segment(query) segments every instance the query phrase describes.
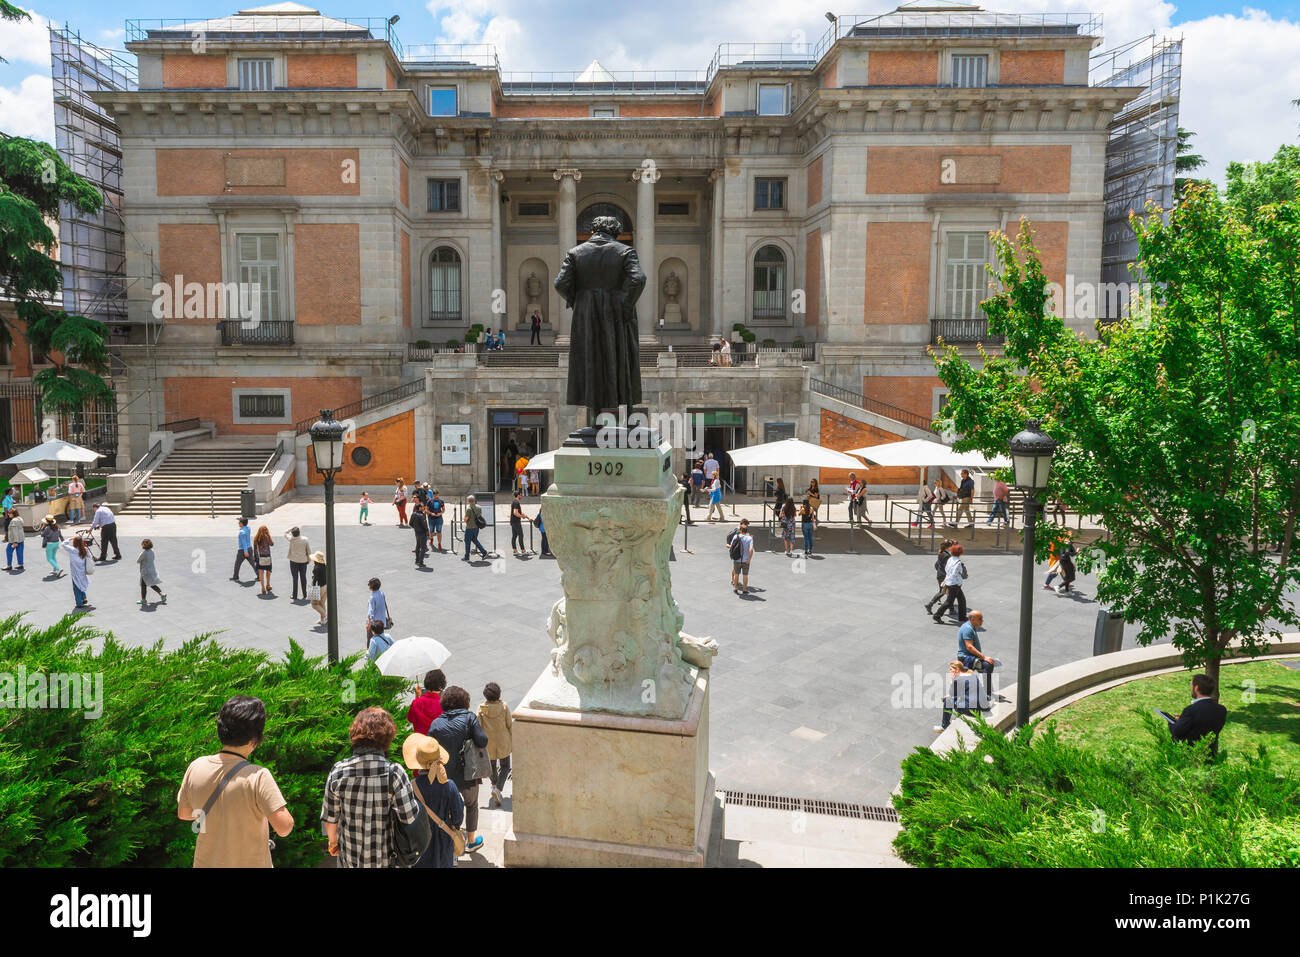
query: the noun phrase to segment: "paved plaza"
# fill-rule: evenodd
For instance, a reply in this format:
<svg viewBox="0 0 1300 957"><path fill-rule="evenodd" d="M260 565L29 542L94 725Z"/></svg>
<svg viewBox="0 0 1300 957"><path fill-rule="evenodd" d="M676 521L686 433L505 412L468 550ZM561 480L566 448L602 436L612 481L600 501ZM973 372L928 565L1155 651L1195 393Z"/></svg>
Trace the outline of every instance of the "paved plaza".
<svg viewBox="0 0 1300 957"><path fill-rule="evenodd" d="M826 550L804 564L767 549L760 532L748 599L732 594L724 538L731 525L698 523L677 531L672 568L674 596L684 612L687 633L715 637L722 647L712 670L710 763L720 789L869 804L884 804L899 781L899 763L914 747L931 742L940 711L925 693L956 651L956 626L934 624L920 606L935 590L932 555L908 543L902 531L856 532L850 555L846 528L822 527L816 548ZM351 504L337 508L340 647L345 655L362 649L368 578L380 577L396 624L394 636L430 635L453 650L445 670L450 682L468 688L476 705L486 681L498 681L508 702L516 705L548 662L551 645L543 624L561 591L556 560L510 556L508 524L496 529L501 561L464 563L459 555L433 553L427 571L413 568L413 533L396 527L390 507L372 507L373 526L359 527ZM314 654L325 654L326 636L309 605L292 601L283 532L298 524L314 550L324 546L322 503L292 502L250 524L267 524L277 539L272 596L261 596L247 566L240 585L229 580L236 548L236 519L121 517L122 562L99 566L91 581L92 623L132 645L164 640L169 648L203 632L220 632L222 642L282 654L292 637ZM1020 555L991 549L990 533L981 532L974 554L968 552L968 597L987 616L982 646L1006 665L998 686L1009 687L1016 677ZM1035 594L1033 671L1041 671L1091 654L1096 610L1093 578L1081 575L1073 598L1038 589ZM0 604L6 614L24 610L35 623L50 624L74 605L69 579L50 580L38 542L28 542L25 572L10 574ZM140 609L136 561L141 537L152 537L169 604ZM489 550L494 541L490 528L482 534Z"/></svg>

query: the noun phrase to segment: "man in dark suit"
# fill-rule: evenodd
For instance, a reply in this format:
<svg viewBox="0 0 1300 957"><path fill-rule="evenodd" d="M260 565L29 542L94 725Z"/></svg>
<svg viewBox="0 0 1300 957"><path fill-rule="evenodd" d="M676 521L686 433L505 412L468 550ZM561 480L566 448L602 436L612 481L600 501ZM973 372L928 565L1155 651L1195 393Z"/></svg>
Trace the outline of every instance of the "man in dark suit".
<svg viewBox="0 0 1300 957"><path fill-rule="evenodd" d="M1193 675L1191 684L1193 700L1177 717L1171 724L1171 734L1174 741L1196 742L1208 734L1212 735L1211 754L1217 754L1218 736L1226 722L1226 708L1214 700L1215 682L1204 674Z"/></svg>

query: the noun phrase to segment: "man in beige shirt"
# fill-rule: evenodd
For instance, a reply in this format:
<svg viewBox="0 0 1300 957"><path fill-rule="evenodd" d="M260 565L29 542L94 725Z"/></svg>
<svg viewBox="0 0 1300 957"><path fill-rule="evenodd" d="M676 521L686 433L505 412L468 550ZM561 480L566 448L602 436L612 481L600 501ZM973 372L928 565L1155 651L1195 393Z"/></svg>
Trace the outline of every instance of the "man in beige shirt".
<svg viewBox="0 0 1300 957"><path fill-rule="evenodd" d="M268 828L272 826L280 837L288 836L295 824L280 791L268 769L248 763L251 754L263 737L266 715L264 703L254 697L238 695L224 703L217 720L221 752L195 759L187 768L177 798L179 819L192 822L197 838L193 867L264 868L272 866ZM226 784L205 814L203 809L224 779Z"/></svg>

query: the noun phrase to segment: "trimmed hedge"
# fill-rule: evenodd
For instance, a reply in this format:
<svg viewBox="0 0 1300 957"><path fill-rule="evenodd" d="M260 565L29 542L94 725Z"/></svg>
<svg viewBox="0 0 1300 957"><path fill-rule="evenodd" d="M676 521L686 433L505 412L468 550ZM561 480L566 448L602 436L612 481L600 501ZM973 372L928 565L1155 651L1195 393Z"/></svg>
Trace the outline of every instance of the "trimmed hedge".
<svg viewBox="0 0 1300 957"><path fill-rule="evenodd" d="M296 821L293 833L276 841L275 866L317 866L323 853L319 816L325 780L332 763L350 753L347 731L356 712L368 706L386 707L402 727L403 713L398 710L403 679L383 677L373 667L351 672L356 655L331 668L291 640L283 660L274 661L264 652L223 647L208 634L167 652L160 642L149 648L130 648L70 615L44 630L13 616L0 622L0 672L15 674L20 663L28 673L103 673L102 717L88 721L80 709L0 710L0 866L190 866L196 835L176 815L176 794L189 761L219 751L215 720L221 704L233 694L251 694L265 701L268 717L264 740L251 760L270 769Z"/></svg>
<svg viewBox="0 0 1300 957"><path fill-rule="evenodd" d="M900 793L893 798L903 827L893 844L903 860L922 867L1300 867L1300 776L1276 770L1262 746L1256 754L1208 760L1208 740L1191 747L1172 742L1164 720L1139 712L1152 741L1098 752L1062 742L1050 723L1044 731L1034 722L1023 733L1010 738L979 720L963 735L979 739L973 751L957 749L942 755L920 748L904 760Z"/></svg>

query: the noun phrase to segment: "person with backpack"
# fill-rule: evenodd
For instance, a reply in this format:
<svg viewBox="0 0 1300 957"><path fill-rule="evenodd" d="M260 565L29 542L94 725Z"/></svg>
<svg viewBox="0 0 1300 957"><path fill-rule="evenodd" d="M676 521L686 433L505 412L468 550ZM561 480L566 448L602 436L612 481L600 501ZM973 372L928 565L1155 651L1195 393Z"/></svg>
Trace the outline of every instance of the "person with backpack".
<svg viewBox="0 0 1300 957"><path fill-rule="evenodd" d="M449 686L441 696L442 713L430 724L429 733L446 751L450 758L447 768L448 777L458 788L465 805L466 851L475 851L483 846L483 838L477 835L479 808L477 804L481 777L490 776L490 764L486 773L469 777L472 772L467 770L465 749L469 746L486 749L489 739L475 715L469 712L470 695L463 687Z"/></svg>
<svg viewBox="0 0 1300 957"><path fill-rule="evenodd" d="M927 615L933 615L933 606L945 597L946 591L945 580L947 563L950 557L950 548L956 543L952 540L946 539L941 542L934 565L938 589L936 593L925 605Z"/></svg>
<svg viewBox="0 0 1300 957"><path fill-rule="evenodd" d="M379 624L382 629L393 627L393 623L381 585L381 581L377 578L372 578L367 582L370 593L367 612L365 641L367 648L370 646L374 625Z"/></svg>
<svg viewBox="0 0 1300 957"><path fill-rule="evenodd" d="M396 825L411 825L426 814L403 767L386 758L397 730L393 718L381 707L368 707L358 713L349 730L352 755L333 764L325 785L321 813L331 856L337 857L337 866L348 868L387 868L399 865L394 830Z"/></svg>
<svg viewBox="0 0 1300 957"><path fill-rule="evenodd" d="M62 576L63 572L58 563L59 543L63 541L63 537L54 516L48 515L44 518L40 531L41 539L44 546L47 563L51 566L53 576L57 578Z"/></svg>
<svg viewBox="0 0 1300 957"><path fill-rule="evenodd" d="M438 552L443 552L442 538L445 508L445 503L441 498L437 489L433 489L428 497L429 511L430 541Z"/></svg>
<svg viewBox="0 0 1300 957"><path fill-rule="evenodd" d="M549 548L549 544L540 506L538 512L532 521L539 531L541 537L540 548L540 557L553 557Z"/></svg>
<svg viewBox="0 0 1300 957"><path fill-rule="evenodd" d="M465 804L455 784L449 779L446 768L450 757L444 748L433 738L421 733L408 735L402 746L403 761L414 772L413 789L423 811L433 824L431 841L413 868L451 868L464 848L464 840L458 828L464 819Z"/></svg>
<svg viewBox="0 0 1300 957"><path fill-rule="evenodd" d="M385 652L392 648L395 642L391 635L387 634L384 624L378 620L370 623L371 636L367 651L367 662L374 662Z"/></svg>
<svg viewBox="0 0 1300 957"><path fill-rule="evenodd" d="M754 549L754 541L748 530L749 524L747 519L741 519L737 528L727 535L726 542L733 565L731 577L733 593L747 595L749 591L748 586L749 569Z"/></svg>
<svg viewBox="0 0 1300 957"><path fill-rule="evenodd" d="M1067 531L1063 542L1057 554L1062 582L1057 594L1067 594L1073 592L1073 583L1077 574L1074 559L1077 554L1077 549L1073 543L1071 533Z"/></svg>
<svg viewBox="0 0 1300 957"><path fill-rule="evenodd" d="M409 526L415 536L415 567L420 568L426 567L425 560L428 550L429 542L429 532L426 506L417 502L409 518Z"/></svg>
<svg viewBox="0 0 1300 957"><path fill-rule="evenodd" d="M963 584L968 575L968 571L962 559L964 551L962 544L957 543L950 546L943 584L946 588L946 597L932 617L935 623L942 623L942 616L956 604L959 622L965 623L968 619L966 599L964 593Z"/></svg>
<svg viewBox="0 0 1300 957"><path fill-rule="evenodd" d="M177 797L177 817L192 824L197 834L193 863L194 868L272 868L270 827L282 838L290 835L295 821L269 769L249 763L252 753L262 742L267 712L261 699L238 694L224 702L217 717L217 734L222 747L218 753L197 758L186 768Z"/></svg>
<svg viewBox="0 0 1300 957"><path fill-rule="evenodd" d="M482 515L481 509L477 506L475 496L467 495L464 523L464 532L465 553L462 560L468 562L470 558L470 551L472 547L477 549L482 558L488 558L489 554L479 541L479 531L486 526L486 521Z"/></svg>

